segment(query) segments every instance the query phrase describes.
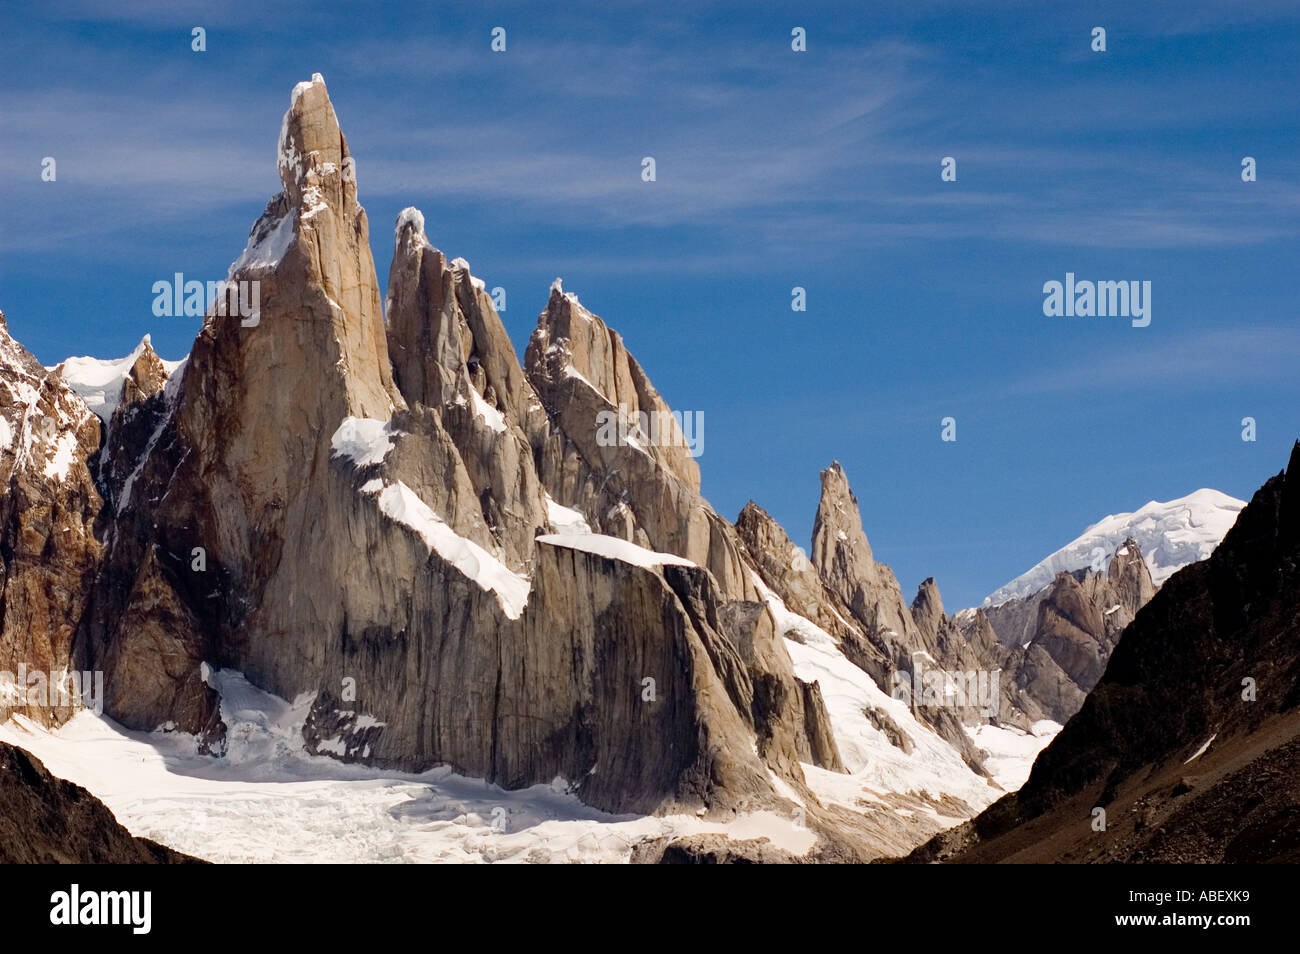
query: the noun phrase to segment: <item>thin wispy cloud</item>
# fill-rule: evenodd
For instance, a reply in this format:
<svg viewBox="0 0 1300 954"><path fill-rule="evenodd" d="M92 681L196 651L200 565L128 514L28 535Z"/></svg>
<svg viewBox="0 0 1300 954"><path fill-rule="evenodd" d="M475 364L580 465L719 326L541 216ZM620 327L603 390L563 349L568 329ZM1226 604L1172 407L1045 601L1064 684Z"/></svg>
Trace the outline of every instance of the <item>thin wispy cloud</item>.
<svg viewBox="0 0 1300 954"><path fill-rule="evenodd" d="M1061 392L1078 393L1123 387L1127 392L1174 388L1185 391L1214 389L1227 385L1264 385L1294 379L1296 355L1300 355L1300 327L1293 325L1265 325L1243 322L1238 326L1205 330L1184 336L1131 341L1088 357L1035 372L1004 390L1008 398Z"/></svg>
<svg viewBox="0 0 1300 954"><path fill-rule="evenodd" d="M907 541L951 537L927 524L935 501L961 493L1021 515L1058 506L1059 488L1022 488L1020 500L998 498L1028 439L1072 481L1120 481L1106 500L1153 497L1137 467L1115 476L1112 459L1147 460L1166 418L1189 432L1258 414L1266 439L1296 431L1294 295L1288 284L1300 226L1300 129L1294 124L1299 32L1293 3L1099 3L1083 8L1027 2L751 5L706 0L667 13L661 3L384 4L53 0L6 19L0 39L0 300L15 334L50 364L71 353L125 355L146 331L170 358L191 347L193 323L152 316L150 286L176 272L221 276L278 184L276 138L294 83L324 73L354 157L381 285L387 276L393 218L407 204L423 208L431 241L510 293L504 320L517 345L527 336L556 274L621 332L674 406L709 409L711 434L704 478L719 512L734 512L753 494L775 508L816 492L816 472L794 473L795 462L843 459L871 511L871 538L898 541L900 579L939 575L948 594L980 596L1025 565L1024 540L972 568ZM1148 330L1042 316L1040 287L1070 269L1096 279L1156 279L1156 318ZM1251 457L1217 444L1213 454L1170 448L1157 461L1171 484L1249 493L1261 475ZM1135 416L1079 452L1092 394L1161 405L1161 422ZM938 421L957 416L961 441L939 444ZM500 23L510 32L508 52L492 53L489 30ZM1108 26L1108 53L1090 51L1092 25ZM789 49L793 25L807 27L807 53ZM1240 181L1244 155L1258 159L1258 182ZM956 157L958 181L940 181L940 159ZM58 159L58 182L40 181L44 156ZM792 287L807 287L808 312L791 310ZM208 52L190 50L192 27L207 29ZM656 158L657 182L641 181L642 157Z"/></svg>
<svg viewBox="0 0 1300 954"><path fill-rule="evenodd" d="M1270 241L1300 234L1300 214L1294 201L1241 203L1192 189L1151 189L1155 180L1178 183L1199 173L1190 161L1178 170L1144 171L1128 150L1096 144L1064 150L1035 143L1047 130L1077 127L1077 103L1098 102L1110 122L1169 124L1171 91L1119 96L1106 83L1001 91L998 118L980 138L952 134L943 50L886 36L860 48L832 47L810 68L734 44L709 51L606 36L541 43L519 38L505 59L437 33L429 37L320 39L321 57L349 75L389 78L376 91L344 85L335 95L358 162L362 198L505 205L540 223L593 229L690 227L746 253L779 251L789 232L771 220L806 216L804 246L825 256L897 242L978 238L1099 248L1196 247ZM114 52L86 45L84 68L108 78L101 89L78 84L0 95L0 131L14 147L0 157L0 197L8 200L6 248L40 247L54 236L29 227L49 204L30 205L35 154L62 153L65 182L111 189L123 214L81 219L75 231L84 237L146 222L259 203L258 184L274 190L273 123L288 96L250 82L197 109L175 63L157 64L146 102L129 85L112 83ZM919 145L954 138L966 176L1007 183L1006 189L937 190L937 163L944 151ZM100 17L155 27L185 21L142 1L104 15L88 5L63 10L64 17ZM655 156L659 181L642 184L637 173L642 155ZM1026 127L1017 148L1000 135L1012 118ZM474 110L465 108L465 89L488 91ZM1109 184L1087 193L1077 188L1079 175ZM546 102L566 102L558 114Z"/></svg>

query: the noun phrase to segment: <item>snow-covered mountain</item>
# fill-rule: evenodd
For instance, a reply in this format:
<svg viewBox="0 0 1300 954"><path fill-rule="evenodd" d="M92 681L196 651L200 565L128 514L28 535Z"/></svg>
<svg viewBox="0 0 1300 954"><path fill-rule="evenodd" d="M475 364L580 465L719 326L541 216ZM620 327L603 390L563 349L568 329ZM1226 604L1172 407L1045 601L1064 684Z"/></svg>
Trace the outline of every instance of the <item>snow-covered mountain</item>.
<svg viewBox="0 0 1300 954"><path fill-rule="evenodd" d="M151 337L147 333L131 353L121 359L102 359L86 356L69 357L47 371L61 374L63 382L85 402L88 408L107 423L120 403L125 382L141 356L151 351ZM184 359L173 361L159 359L169 377L184 363Z"/></svg>
<svg viewBox="0 0 1300 954"><path fill-rule="evenodd" d="M1300 444L1294 444L1285 472L1267 479L1207 560L1191 565L1166 582L1131 623L1084 704L1036 761L1029 782L974 822L945 833L911 856L911 861L976 863L1235 864L1287 863L1297 861L1295 778L1300 774L1300 751L1296 744L1296 698L1300 653ZM1086 824L1087 807L1104 791L1105 833ZM1253 691L1242 693L1243 674L1259 674L1246 680Z"/></svg>
<svg viewBox="0 0 1300 954"><path fill-rule="evenodd" d="M1135 512L1110 515L1089 527L1078 537L985 598L982 605L987 608L1030 596L1050 584L1058 573L1103 567L1129 537L1136 540L1141 547L1154 584L1158 587L1176 571L1189 564L1207 558L1234 523L1245 502L1216 490L1204 488L1169 502L1150 501Z"/></svg>
<svg viewBox="0 0 1300 954"><path fill-rule="evenodd" d="M316 840L280 820L303 812L299 788L196 839L191 819L241 810L244 795L299 778L399 785L434 804L478 794L454 845L399 824L383 827L366 857L534 858L538 821L561 826L567 860L708 854L718 838L738 857L860 861L901 854L1021 785L1036 754L1082 702L1123 629L1154 591L1142 552L1162 567L1194 561L1218 541L1242 503L1209 492L1104 521L1019 582L1028 593L1114 549L1103 577L1061 580L1027 638L1002 639L998 611L948 616L933 578L908 603L892 570L872 552L845 469L826 467L808 552L754 501L731 523L701 496L699 462L678 440L605 441L597 423L615 412L669 420L673 412L618 333L555 282L521 362L481 278L431 244L417 209L398 215L386 299L382 299L350 156L322 77L295 86L276 153L283 191L269 199L228 279L259 283L261 310L251 325L211 308L184 364L161 361L146 337L126 359L72 358L46 370L0 327L0 471L12 464L0 494L0 662L103 674L96 714L26 699L0 712L30 723L14 741L34 747L142 831L211 859L296 859L295 846L347 845L395 807L386 797L372 800L370 820L325 825ZM80 737L112 742L127 764L151 765L145 747L163 752L167 769L110 782L72 747ZM209 803L173 810L194 777L220 778ZM486 821L497 807L529 820L515 838ZM356 786L330 786L333 805L353 805Z"/></svg>
<svg viewBox="0 0 1300 954"><path fill-rule="evenodd" d="M673 413L619 334L556 282L521 361L482 279L432 245L414 208L397 217L386 301L382 299L350 153L321 76L294 87L276 153L283 191L269 199L228 279L260 284L260 320L247 324L211 307L183 367L162 361L147 340L121 361L74 358L47 370L0 329L0 487L0 664L103 675L95 713L24 697L0 713L30 722L29 743L129 820L209 858L285 858L308 838L277 820L303 810L301 797L280 799L268 813L234 819L213 840L190 840L191 819L239 809L248 793L307 775L407 785L431 802L475 790L482 820L514 806L608 847L562 853L567 858L631 858L633 842L596 835L622 823L643 854L707 855L718 838L738 857L860 861L904 852L1018 787L1057 724L1023 687L994 677L1024 670L1022 649L1001 645L988 621L964 630L946 613L934 579L908 604L891 569L873 555L846 472L836 463L823 471L811 549L805 552L753 501L731 523L700 494L700 466L684 442L642 434L609 443L597 423L616 413L664 421ZM127 763L149 765L142 746L173 755L164 774L107 783L86 759L65 754L83 731L115 737ZM536 831L508 841L493 823L469 822L462 833L475 847L453 857L533 857ZM179 791L214 772L230 784L193 812L175 812ZM396 824L390 834L414 857L440 856L451 847ZM365 825L329 824L316 842L350 846ZM557 778L564 797L534 810L503 792L554 793ZM382 836L367 858L395 857ZM251 845L263 830L278 832L276 845ZM334 805L352 805L352 792L336 786Z"/></svg>

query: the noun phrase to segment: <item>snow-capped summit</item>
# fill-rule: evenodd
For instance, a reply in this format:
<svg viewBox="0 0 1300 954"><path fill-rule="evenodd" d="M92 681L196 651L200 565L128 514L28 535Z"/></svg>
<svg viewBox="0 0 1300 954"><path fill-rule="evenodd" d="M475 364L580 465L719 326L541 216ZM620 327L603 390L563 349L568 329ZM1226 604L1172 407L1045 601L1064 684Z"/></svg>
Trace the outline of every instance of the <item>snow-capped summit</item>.
<svg viewBox="0 0 1300 954"><path fill-rule="evenodd" d="M85 356L69 357L47 371L60 374L65 384L82 399L91 410L107 423L121 400L126 379L142 354L152 350L150 335L146 334L131 353L121 359L101 359ZM169 378L183 362L160 359Z"/></svg>
<svg viewBox="0 0 1300 954"><path fill-rule="evenodd" d="M1032 595L1051 583L1057 573L1073 571L1108 562L1129 536L1140 545L1154 583L1157 587L1180 568L1208 557L1234 523L1245 502L1213 489L1202 488L1186 496L1167 502L1150 501L1135 512L1110 515L1088 528L1077 538L985 598L982 605L987 608Z"/></svg>

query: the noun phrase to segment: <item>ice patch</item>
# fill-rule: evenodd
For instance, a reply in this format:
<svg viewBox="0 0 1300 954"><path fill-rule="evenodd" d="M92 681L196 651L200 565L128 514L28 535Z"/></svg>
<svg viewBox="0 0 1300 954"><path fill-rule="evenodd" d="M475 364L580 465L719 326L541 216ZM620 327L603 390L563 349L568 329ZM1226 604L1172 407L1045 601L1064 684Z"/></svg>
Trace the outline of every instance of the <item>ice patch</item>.
<svg viewBox="0 0 1300 954"><path fill-rule="evenodd" d="M1041 720L1034 723L1029 732L1006 726L983 725L976 727L962 726L977 748L988 754L983 763L999 785L1008 791L1016 791L1024 784L1038 755L1054 738L1063 726L1051 720Z"/></svg>
<svg viewBox="0 0 1300 954"><path fill-rule="evenodd" d="M69 431L62 431L56 440L54 452L46 463L43 472L45 476L59 480L66 478L75 459L77 444L76 433Z"/></svg>
<svg viewBox="0 0 1300 954"><path fill-rule="evenodd" d="M381 463L394 446L391 438L402 433L393 429L390 421L351 417L346 417L331 437L332 457L347 457L358 467Z"/></svg>
<svg viewBox="0 0 1300 954"><path fill-rule="evenodd" d="M233 278L237 272L244 270L255 271L268 271L278 265L296 236L297 210L291 210L267 230L258 235L257 225L250 234L244 251L229 267L227 280Z"/></svg>
<svg viewBox="0 0 1300 954"><path fill-rule="evenodd" d="M377 492L379 510L394 520L416 531L431 551L436 553L482 589L494 593L502 609L509 618L517 619L522 615L531 587L530 579L512 571L498 559L476 543L459 535L447 524L402 481L386 485Z"/></svg>
<svg viewBox="0 0 1300 954"><path fill-rule="evenodd" d="M451 261L450 268L454 271L463 271L470 281L473 287L481 291L486 291L486 285L484 281L471 275L471 268L469 262L461 256Z"/></svg>
<svg viewBox="0 0 1300 954"><path fill-rule="evenodd" d="M1187 764L1202 756L1217 736L1217 733L1214 733L1182 764Z"/></svg>
<svg viewBox="0 0 1300 954"><path fill-rule="evenodd" d="M499 433L507 430L504 416L500 411L486 402L476 389L471 386L470 391L474 414L485 422L489 428Z"/></svg>
<svg viewBox="0 0 1300 954"><path fill-rule="evenodd" d="M555 533L560 535L591 534L591 529L583 515L577 510L562 506L552 499L549 494L544 492L547 510L548 522Z"/></svg>
<svg viewBox="0 0 1300 954"><path fill-rule="evenodd" d="M410 224L414 229L414 239L417 245L429 245L425 236L425 220L421 211L414 207L406 207L399 214L395 224L394 239L394 253L396 257L399 246L400 237L405 227Z"/></svg>
<svg viewBox="0 0 1300 954"><path fill-rule="evenodd" d="M666 565L695 566L694 562L673 554L652 551L625 540L607 535L569 531L538 536L537 541L548 545L578 550L641 567L651 569Z"/></svg>
<svg viewBox="0 0 1300 954"><path fill-rule="evenodd" d="M574 378L581 381L586 384L599 394L599 389L570 363L565 365L564 372L567 377Z"/></svg>
<svg viewBox="0 0 1300 954"><path fill-rule="evenodd" d="M48 730L19 716L0 726L0 739L31 751L53 773L91 790L131 833L217 863L622 863L628 861L633 845L642 840L717 833L734 839L768 837L776 846L800 855L812 847L816 835L769 811L743 815L730 822L708 821L690 815L612 815L582 804L564 780L509 791L442 767L418 774L383 770L305 753L301 731L313 696L306 694L291 704L251 685L237 672L222 670L208 676L221 693L221 712L231 730L225 757L199 755L194 736L177 732L136 733L84 710L59 729Z"/></svg>

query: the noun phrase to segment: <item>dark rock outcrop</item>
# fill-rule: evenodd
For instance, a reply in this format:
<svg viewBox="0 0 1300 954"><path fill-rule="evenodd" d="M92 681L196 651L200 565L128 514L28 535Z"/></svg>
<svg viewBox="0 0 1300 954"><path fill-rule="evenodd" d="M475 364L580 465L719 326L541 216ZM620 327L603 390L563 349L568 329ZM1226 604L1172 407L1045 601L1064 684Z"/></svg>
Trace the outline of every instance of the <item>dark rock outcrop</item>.
<svg viewBox="0 0 1300 954"><path fill-rule="evenodd" d="M1102 676L1078 712L1039 757L1024 788L996 803L974 820L940 836L913 853L911 860L1254 861L1294 859L1300 839L1300 787L1296 785L1300 730L1300 445L1296 444L1287 469L1260 488L1211 557L1176 572L1127 626ZM1100 808L1106 812L1106 830L1094 830L1092 820Z"/></svg>
<svg viewBox="0 0 1300 954"><path fill-rule="evenodd" d="M21 748L0 742L0 842L0 864L119 864L194 863L199 860L172 850L147 839L135 838L117 822L108 808L85 789L51 775L39 760Z"/></svg>

